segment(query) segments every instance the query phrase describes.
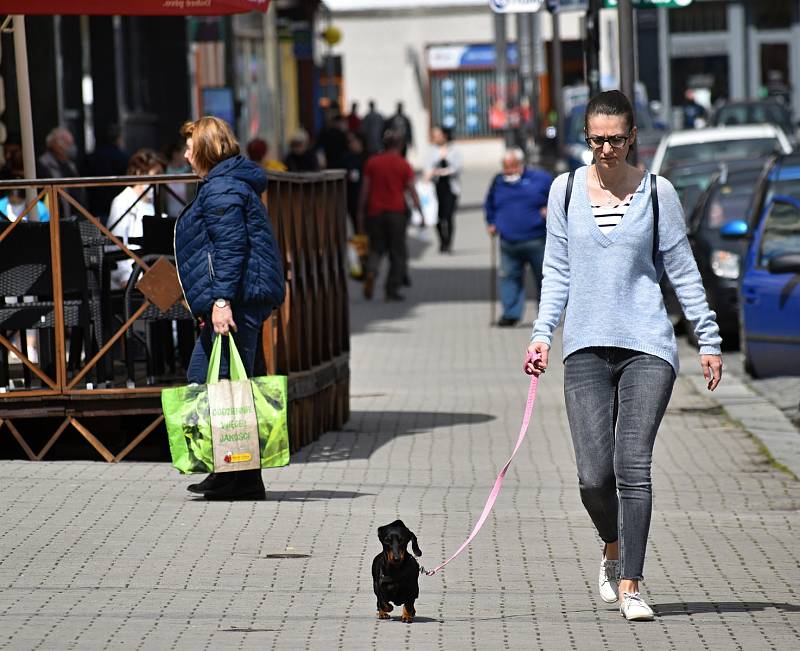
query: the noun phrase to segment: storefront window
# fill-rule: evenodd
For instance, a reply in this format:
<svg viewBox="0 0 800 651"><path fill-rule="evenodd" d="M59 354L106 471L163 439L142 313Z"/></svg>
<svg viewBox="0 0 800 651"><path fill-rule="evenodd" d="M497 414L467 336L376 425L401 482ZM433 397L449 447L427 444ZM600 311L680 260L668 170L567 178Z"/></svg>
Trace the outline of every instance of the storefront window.
<svg viewBox="0 0 800 651"><path fill-rule="evenodd" d="M793 10L792 3L788 2L768 2L756 4L752 7L753 15L753 23L757 29L787 29L791 27Z"/></svg>
<svg viewBox="0 0 800 651"><path fill-rule="evenodd" d="M727 31L727 15L726 6L730 3L719 1L712 2L694 2L686 8L668 10L670 32L675 33ZM773 3L769 3L771 12Z"/></svg>

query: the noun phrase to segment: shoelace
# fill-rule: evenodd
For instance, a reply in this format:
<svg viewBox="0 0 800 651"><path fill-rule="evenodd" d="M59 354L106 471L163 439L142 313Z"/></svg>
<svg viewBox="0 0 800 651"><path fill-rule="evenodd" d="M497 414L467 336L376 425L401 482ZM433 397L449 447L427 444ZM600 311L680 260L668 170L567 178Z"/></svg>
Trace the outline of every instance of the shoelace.
<svg viewBox="0 0 800 651"><path fill-rule="evenodd" d="M624 592L624 601L629 603L626 605L635 605L643 607L648 607L638 592L632 593Z"/></svg>

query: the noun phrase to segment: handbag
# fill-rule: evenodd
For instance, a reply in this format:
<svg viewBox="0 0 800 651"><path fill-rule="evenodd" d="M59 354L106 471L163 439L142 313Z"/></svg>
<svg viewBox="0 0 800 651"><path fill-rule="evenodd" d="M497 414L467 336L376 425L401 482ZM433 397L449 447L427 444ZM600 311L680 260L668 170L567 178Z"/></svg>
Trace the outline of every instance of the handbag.
<svg viewBox="0 0 800 651"><path fill-rule="evenodd" d="M287 419L287 376L248 377L232 336L217 336L212 347L206 383L162 389L161 399L173 465L183 474L203 472L222 472L283 466L288 464L290 458ZM230 350L230 380L219 380L219 373L223 340L228 339Z"/></svg>

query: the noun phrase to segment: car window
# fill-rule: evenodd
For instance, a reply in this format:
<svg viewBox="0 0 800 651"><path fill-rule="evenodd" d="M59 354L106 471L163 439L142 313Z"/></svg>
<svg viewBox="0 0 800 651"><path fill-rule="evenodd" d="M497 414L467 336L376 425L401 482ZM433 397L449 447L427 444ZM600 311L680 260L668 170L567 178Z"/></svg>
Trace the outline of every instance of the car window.
<svg viewBox="0 0 800 651"><path fill-rule="evenodd" d="M746 219L751 201L753 197L753 186L755 178L751 184L736 185L735 180L729 178L728 182L718 185L712 193L703 218L699 227L702 232L709 233L717 233L722 226L732 221Z"/></svg>
<svg viewBox="0 0 800 651"><path fill-rule="evenodd" d="M671 181L677 193L685 214L688 219L689 214L694 207L701 194L706 190L710 182L712 176L717 173L717 168L713 168L700 172L689 174L683 174L673 173L669 170L663 175Z"/></svg>
<svg viewBox="0 0 800 651"><path fill-rule="evenodd" d="M796 205L779 202L771 203L764 226L759 257L759 266L766 266L771 258L778 255L793 253L800 254L800 209Z"/></svg>
<svg viewBox="0 0 800 651"><path fill-rule="evenodd" d="M800 199L800 178L796 179L792 179L773 181L770 183L766 199L767 200L771 199L776 194L785 195Z"/></svg>
<svg viewBox="0 0 800 651"><path fill-rule="evenodd" d="M791 122L788 113L779 106L772 103L765 104L735 105L721 108L715 118L715 124L727 126L749 124L762 124L767 123L774 124L782 128L791 130Z"/></svg>
<svg viewBox="0 0 800 651"><path fill-rule="evenodd" d="M666 149L662 166L673 165L680 161L693 163L697 162L742 159L750 159L764 157L779 150L780 146L777 138L759 138L757 139L741 139L670 146Z"/></svg>

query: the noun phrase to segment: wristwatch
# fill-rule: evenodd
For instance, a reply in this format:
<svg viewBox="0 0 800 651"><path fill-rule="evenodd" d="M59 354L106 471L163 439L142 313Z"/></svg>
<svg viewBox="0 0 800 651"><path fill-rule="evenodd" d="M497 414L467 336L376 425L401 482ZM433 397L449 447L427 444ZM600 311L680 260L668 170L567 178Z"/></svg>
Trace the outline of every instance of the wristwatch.
<svg viewBox="0 0 800 651"><path fill-rule="evenodd" d="M219 308L224 308L230 306L230 302L226 299L222 298L217 298L214 303L215 306Z"/></svg>

